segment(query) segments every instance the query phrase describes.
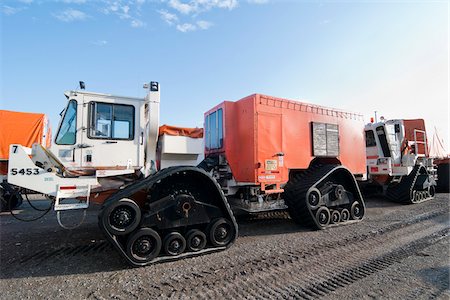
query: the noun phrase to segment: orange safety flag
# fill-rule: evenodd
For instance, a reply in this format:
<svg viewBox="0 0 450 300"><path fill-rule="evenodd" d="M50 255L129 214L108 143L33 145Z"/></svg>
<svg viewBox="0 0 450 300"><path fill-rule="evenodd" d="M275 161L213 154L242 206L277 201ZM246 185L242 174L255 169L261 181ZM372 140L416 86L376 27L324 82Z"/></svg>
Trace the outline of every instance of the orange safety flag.
<svg viewBox="0 0 450 300"><path fill-rule="evenodd" d="M164 125L159 128L159 135L168 134L168 135L177 136L185 136L193 138L202 138L203 136L203 128L189 128L179 127L167 125Z"/></svg>
<svg viewBox="0 0 450 300"><path fill-rule="evenodd" d="M51 131L46 118L45 114L17 112L4 110L0 110L0 160L7 160L9 156L9 148L10 144L19 144L29 148L35 143L40 143L48 148L51 144Z"/></svg>

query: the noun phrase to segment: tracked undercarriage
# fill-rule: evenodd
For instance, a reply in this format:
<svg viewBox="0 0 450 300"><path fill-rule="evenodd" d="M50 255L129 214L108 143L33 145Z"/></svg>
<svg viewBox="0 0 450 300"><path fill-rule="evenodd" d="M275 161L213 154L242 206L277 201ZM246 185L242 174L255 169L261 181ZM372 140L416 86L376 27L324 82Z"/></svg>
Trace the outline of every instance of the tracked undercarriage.
<svg viewBox="0 0 450 300"><path fill-rule="evenodd" d="M162 170L154 175L136 182L119 191L106 200L99 215L99 225L107 238L127 261L133 265L138 266L223 250L229 247L237 237L237 225L229 206L218 184L205 172L194 167L172 167Z"/></svg>
<svg viewBox="0 0 450 300"><path fill-rule="evenodd" d="M286 185L284 189L284 199L288 207L289 214L297 223L318 229L324 229L331 226L336 226L352 222L360 221L363 217L365 212L365 205L358 186L353 176L345 167L337 165L315 165L304 171L295 173Z"/></svg>
<svg viewBox="0 0 450 300"><path fill-rule="evenodd" d="M425 167L421 165L416 165L409 175L402 177L399 181L391 183L388 187L386 192L386 196L390 201L407 204L414 204L434 199L435 193L435 182L428 173Z"/></svg>

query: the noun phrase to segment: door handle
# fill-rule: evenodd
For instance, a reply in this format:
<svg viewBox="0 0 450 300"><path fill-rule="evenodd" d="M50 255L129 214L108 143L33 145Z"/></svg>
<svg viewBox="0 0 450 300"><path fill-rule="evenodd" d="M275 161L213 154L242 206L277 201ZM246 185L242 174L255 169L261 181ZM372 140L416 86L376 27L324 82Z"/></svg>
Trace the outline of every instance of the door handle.
<svg viewBox="0 0 450 300"><path fill-rule="evenodd" d="M77 148L81 148L79 149L83 148L87 148L92 147L92 145L84 144L77 144Z"/></svg>
<svg viewBox="0 0 450 300"><path fill-rule="evenodd" d="M116 141L107 141L104 143L109 144L114 144L118 142Z"/></svg>

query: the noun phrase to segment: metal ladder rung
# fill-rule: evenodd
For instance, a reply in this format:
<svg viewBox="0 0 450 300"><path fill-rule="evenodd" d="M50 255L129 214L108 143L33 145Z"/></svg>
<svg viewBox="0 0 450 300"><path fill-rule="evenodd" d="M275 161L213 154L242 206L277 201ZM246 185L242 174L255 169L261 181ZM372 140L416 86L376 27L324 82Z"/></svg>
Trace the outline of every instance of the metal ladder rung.
<svg viewBox="0 0 450 300"><path fill-rule="evenodd" d="M57 194L55 202L54 209L56 211L68 210L87 209L89 205L90 185L74 185L70 186L57 186ZM82 200L78 203L61 203L61 199L75 199L80 197L86 197L85 201Z"/></svg>

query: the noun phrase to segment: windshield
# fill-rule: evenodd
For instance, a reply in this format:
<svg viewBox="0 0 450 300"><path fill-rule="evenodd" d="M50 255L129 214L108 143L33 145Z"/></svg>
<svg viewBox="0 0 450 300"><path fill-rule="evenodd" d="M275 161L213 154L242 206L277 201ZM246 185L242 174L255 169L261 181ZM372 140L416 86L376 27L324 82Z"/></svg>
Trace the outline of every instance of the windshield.
<svg viewBox="0 0 450 300"><path fill-rule="evenodd" d="M74 100L70 100L66 110L57 135L55 140L56 144L63 145L71 145L75 144L76 138L76 128L77 106L77 102Z"/></svg>

